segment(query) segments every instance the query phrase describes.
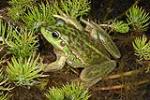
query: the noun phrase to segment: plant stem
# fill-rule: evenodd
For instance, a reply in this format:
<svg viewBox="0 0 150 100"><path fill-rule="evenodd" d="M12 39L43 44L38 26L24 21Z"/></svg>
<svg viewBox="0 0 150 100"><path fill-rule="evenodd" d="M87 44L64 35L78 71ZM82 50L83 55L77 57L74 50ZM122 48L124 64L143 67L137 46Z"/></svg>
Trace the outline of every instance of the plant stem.
<svg viewBox="0 0 150 100"><path fill-rule="evenodd" d="M109 77L104 78L104 80L116 79L121 77L125 77L129 76L140 73L141 71L141 69L137 70L135 70L126 72L113 75L107 76Z"/></svg>
<svg viewBox="0 0 150 100"><path fill-rule="evenodd" d="M116 85L104 87L100 87L100 88L97 87L92 90L96 91L108 91L115 90L126 89L130 89L130 86L125 85L127 84L122 84L120 85ZM144 80L137 82L139 83L135 83L136 85L140 85L145 84L150 82L150 80L146 79L148 80Z"/></svg>
<svg viewBox="0 0 150 100"><path fill-rule="evenodd" d="M110 27L111 28L113 26L106 24L99 24L100 27Z"/></svg>

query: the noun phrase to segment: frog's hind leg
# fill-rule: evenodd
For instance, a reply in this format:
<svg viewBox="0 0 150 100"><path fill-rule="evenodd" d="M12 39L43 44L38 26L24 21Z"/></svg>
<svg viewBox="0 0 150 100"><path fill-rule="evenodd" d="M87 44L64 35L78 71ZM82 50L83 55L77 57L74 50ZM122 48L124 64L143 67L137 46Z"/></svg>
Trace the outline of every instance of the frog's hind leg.
<svg viewBox="0 0 150 100"><path fill-rule="evenodd" d="M108 61L106 61L100 64L93 65L88 67L84 69L83 70L80 75L80 77L82 81L85 85L87 87L89 87L95 84L99 81L104 77L109 74L109 73L113 71L113 70L116 66L116 62L112 60Z"/></svg>

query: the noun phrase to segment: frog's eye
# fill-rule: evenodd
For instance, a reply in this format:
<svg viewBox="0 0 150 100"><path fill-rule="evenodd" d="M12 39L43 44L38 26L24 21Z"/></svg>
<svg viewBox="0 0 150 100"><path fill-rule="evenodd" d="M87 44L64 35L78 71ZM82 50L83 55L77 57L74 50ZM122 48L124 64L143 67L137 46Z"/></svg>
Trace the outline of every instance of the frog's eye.
<svg viewBox="0 0 150 100"><path fill-rule="evenodd" d="M59 38L60 37L60 33L58 31L54 31L53 33L52 31L52 36L55 38Z"/></svg>

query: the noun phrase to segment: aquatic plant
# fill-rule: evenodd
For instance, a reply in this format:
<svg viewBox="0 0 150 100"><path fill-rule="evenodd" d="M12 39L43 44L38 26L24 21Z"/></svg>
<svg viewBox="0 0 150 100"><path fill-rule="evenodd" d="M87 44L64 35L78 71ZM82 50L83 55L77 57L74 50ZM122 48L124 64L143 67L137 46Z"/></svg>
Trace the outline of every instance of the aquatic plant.
<svg viewBox="0 0 150 100"><path fill-rule="evenodd" d="M10 91L14 88L9 84L8 79L3 73L3 69L1 67L0 72L0 100L8 100L8 95L5 94L4 96L4 91ZM1 62L0 60L0 66L1 64L2 60Z"/></svg>
<svg viewBox="0 0 150 100"><path fill-rule="evenodd" d="M10 85L7 77L4 73L3 65L6 61L1 58L0 61L0 67L1 65L0 72L0 94L4 92L2 91L9 91L13 89L14 88L10 86L12 85ZM0 98L0 100L1 100L1 99Z"/></svg>
<svg viewBox="0 0 150 100"><path fill-rule="evenodd" d="M10 3L9 4L13 6L15 6L18 5L16 6L20 5L24 7L31 7L31 6L34 2L34 0L12 0L8 2Z"/></svg>
<svg viewBox="0 0 150 100"><path fill-rule="evenodd" d="M17 85L22 86L30 86L36 84L37 82L36 80L39 78L44 76L42 72L43 64L38 62L39 60L39 56L36 57L33 55L31 56L27 59L28 58L24 59L20 59L22 58L16 59L14 56L11 60L11 62L8 62L8 67L7 65L6 71L8 75L8 78L9 80Z"/></svg>
<svg viewBox="0 0 150 100"><path fill-rule="evenodd" d="M22 18L25 13L27 9L32 8L32 7L34 4L34 0L12 0L8 2L10 3L9 4L12 6L9 8L8 9L7 15L15 22L16 22Z"/></svg>
<svg viewBox="0 0 150 100"><path fill-rule="evenodd" d="M6 31L6 23L3 22L1 18L0 20L0 42L2 42L3 44L4 40L3 42L4 38L4 35Z"/></svg>
<svg viewBox="0 0 150 100"><path fill-rule="evenodd" d="M103 29L108 29L109 28L116 32L123 33L127 33L129 31L129 27L128 24L123 21L117 21L119 20L116 21L115 19L114 22L113 20L111 24L99 24L99 26L105 28Z"/></svg>
<svg viewBox="0 0 150 100"><path fill-rule="evenodd" d="M54 17L53 18L52 14L56 14L55 10L56 11L53 6L54 5L50 5L48 2L46 5L43 3L40 5L38 6L40 7L36 6L30 9L24 17L22 17L23 22L24 22L26 27L30 30L37 30L39 27L44 26L48 26L56 24Z"/></svg>
<svg viewBox="0 0 150 100"><path fill-rule="evenodd" d="M131 25L134 31L146 31L148 28L149 23L150 25L150 18L149 13L148 13L143 9L139 7L136 5L132 7L131 7L127 13L126 12L127 20L128 24Z"/></svg>
<svg viewBox="0 0 150 100"><path fill-rule="evenodd" d="M135 55L137 55L138 56L140 60L150 60L150 40L149 42L147 38L144 34L142 37L136 37L134 41L132 43L133 46L135 51Z"/></svg>
<svg viewBox="0 0 150 100"><path fill-rule="evenodd" d="M49 92L45 94L48 99L49 100L64 100L64 94L62 89L60 88L54 87L52 88L51 88L47 91Z"/></svg>
<svg viewBox="0 0 150 100"><path fill-rule="evenodd" d="M7 24L6 22L1 19L0 20L0 42L1 40L2 44L6 44L6 41L11 38L12 38L13 34L12 36L13 31L13 27L12 26Z"/></svg>
<svg viewBox="0 0 150 100"><path fill-rule="evenodd" d="M11 54L15 55L15 57L20 58L18 57L24 58L28 57L33 54L34 51L35 53L37 46L38 42L36 38L36 35L32 32L31 31L29 32L26 30L21 29L20 31L17 31L17 29L15 30L10 30L8 34L12 36L7 38L9 39L6 40L6 44L8 45L8 49Z"/></svg>
<svg viewBox="0 0 150 100"><path fill-rule="evenodd" d="M4 96L4 92L6 91L10 91L15 87L12 87L9 83L8 79L4 73L3 72L3 68L0 68L0 100L8 100L8 95L5 94ZM0 60L0 67L4 61L1 59Z"/></svg>
<svg viewBox="0 0 150 100"><path fill-rule="evenodd" d="M129 27L128 24L122 21L114 21L111 25L111 27L114 31L122 33L127 33L129 31Z"/></svg>
<svg viewBox="0 0 150 100"><path fill-rule="evenodd" d="M5 91L9 91L13 89L13 86L12 88L10 84L9 86L8 78L3 74L3 68L0 68L0 90L2 94L4 90ZM0 63L1 63L1 62L0 61ZM1 99L0 98L0 100L1 100Z"/></svg>
<svg viewBox="0 0 150 100"><path fill-rule="evenodd" d="M22 18L20 17L24 16L22 15L25 14L25 9L21 7L23 6L19 5L17 6L13 6L10 8L8 8L8 10L7 15L15 22L16 22Z"/></svg>
<svg viewBox="0 0 150 100"><path fill-rule="evenodd" d="M90 95L87 89L85 89L82 85L78 83L73 83L73 82L70 84L64 85L64 86L60 88L54 87L49 89L48 92L47 94L46 92L46 97L50 100L89 100L87 99L91 96Z"/></svg>
<svg viewBox="0 0 150 100"><path fill-rule="evenodd" d="M85 0L64 0L66 1L61 0L60 3L53 3L56 5L55 8L56 10L57 8L57 10L61 16L65 14L68 16L70 16L72 18L78 18L79 16L83 16L87 14L88 14L88 13L90 9L89 3Z"/></svg>
<svg viewBox="0 0 150 100"><path fill-rule="evenodd" d="M1 94L0 95L0 100L9 100L7 95Z"/></svg>
<svg viewBox="0 0 150 100"><path fill-rule="evenodd" d="M17 28L13 28L12 26L8 25L2 20L0 20L0 42L1 40L2 44L6 44L8 46L8 50L9 52L17 57L21 57L23 58L28 57L33 54L34 50L35 52L38 45L38 41L36 36L32 31L28 31L25 29L19 29L19 30L18 32Z"/></svg>
<svg viewBox="0 0 150 100"><path fill-rule="evenodd" d="M72 84L65 85L63 88L63 89L65 96L66 99L82 100L88 100L88 99L90 96L87 89L86 89L79 83L70 83Z"/></svg>

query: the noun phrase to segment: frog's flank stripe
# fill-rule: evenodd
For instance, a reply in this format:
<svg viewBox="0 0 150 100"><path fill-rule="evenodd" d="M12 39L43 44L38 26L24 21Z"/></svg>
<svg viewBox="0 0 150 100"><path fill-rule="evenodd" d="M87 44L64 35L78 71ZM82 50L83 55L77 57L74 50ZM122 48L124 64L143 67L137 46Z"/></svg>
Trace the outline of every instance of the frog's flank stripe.
<svg viewBox="0 0 150 100"><path fill-rule="evenodd" d="M110 60L110 58L109 58L98 50L96 48L85 41L83 41L86 45L92 49L97 53L100 54L100 55L108 60Z"/></svg>

